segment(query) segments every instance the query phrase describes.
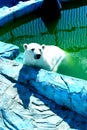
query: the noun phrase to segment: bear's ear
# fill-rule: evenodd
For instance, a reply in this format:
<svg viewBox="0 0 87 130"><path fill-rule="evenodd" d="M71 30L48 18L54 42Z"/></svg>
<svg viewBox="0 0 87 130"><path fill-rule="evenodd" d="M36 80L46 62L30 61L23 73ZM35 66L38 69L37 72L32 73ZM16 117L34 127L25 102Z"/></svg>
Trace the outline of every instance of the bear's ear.
<svg viewBox="0 0 87 130"><path fill-rule="evenodd" d="M42 46L42 49L46 48L45 47L44 43Z"/></svg>
<svg viewBox="0 0 87 130"><path fill-rule="evenodd" d="M26 51L28 44L25 43L23 46Z"/></svg>

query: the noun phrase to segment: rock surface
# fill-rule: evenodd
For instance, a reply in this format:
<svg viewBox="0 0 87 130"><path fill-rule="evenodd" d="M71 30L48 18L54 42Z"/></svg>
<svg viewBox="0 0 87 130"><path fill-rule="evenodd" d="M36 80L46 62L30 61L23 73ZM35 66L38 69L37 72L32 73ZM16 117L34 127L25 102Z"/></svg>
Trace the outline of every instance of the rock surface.
<svg viewBox="0 0 87 130"><path fill-rule="evenodd" d="M6 58L13 60L14 59L18 56L19 52L19 47L15 45L5 43L0 41L0 56Z"/></svg>
<svg viewBox="0 0 87 130"><path fill-rule="evenodd" d="M72 77L66 76L56 73L51 72L41 69L40 70L38 69L26 66L23 66L21 70L20 71L18 81L23 84L27 85L28 87L32 86L37 90L39 94L41 94L49 99L50 99L57 103L58 104L66 107L77 112L78 113L86 117L87 117L87 81L79 79L74 78Z"/></svg>
<svg viewBox="0 0 87 130"><path fill-rule="evenodd" d="M44 92L49 93L50 92L50 95L48 95L48 98L45 97L39 94L37 93L40 93L38 89L33 87L32 85L32 81L34 83L33 85L38 83L38 76L40 76L39 79L41 82L39 86L38 84L38 88L44 87L43 86L47 83L45 82L46 78L47 72L43 70L39 70L39 74L42 73L42 76L38 75L37 76L37 78L35 78L38 71L38 69L36 69L29 67L26 66L24 67L16 62L12 61L2 58L0 58L0 129L10 130L8 129L17 130L43 130L68 130L73 129L86 130L87 126L87 123L86 118L85 118L70 110L63 106L63 107L58 105L54 102L53 101L48 99L50 96L51 98L53 92L49 91L50 89L50 84L47 84L48 88L48 92L46 88L46 91ZM51 79L54 84L58 85L58 83L55 82L55 79ZM51 75L48 71L48 76L52 77L52 73ZM31 78L32 80L29 81L25 79L29 79ZM44 73L46 74L43 79L43 75ZM46 81L48 82L51 80L49 79ZM35 79L32 79L32 76L34 77ZM63 80L63 82L65 86L65 82ZM61 83L59 82L60 87L61 85ZM44 81L41 81L42 78ZM74 91L76 90L71 90ZM64 98L66 97L61 97Z"/></svg>

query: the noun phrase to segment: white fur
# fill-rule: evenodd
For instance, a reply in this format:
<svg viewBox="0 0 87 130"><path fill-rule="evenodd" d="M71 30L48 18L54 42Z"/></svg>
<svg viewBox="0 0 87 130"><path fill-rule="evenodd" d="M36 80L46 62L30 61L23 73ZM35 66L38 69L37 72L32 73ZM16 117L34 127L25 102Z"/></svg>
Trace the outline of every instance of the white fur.
<svg viewBox="0 0 87 130"><path fill-rule="evenodd" d="M59 65L64 58L65 56L65 52L58 47L57 46L49 45L42 45L42 46L36 43L32 43L28 44L24 44L24 50L25 48L24 57L24 64L31 66L35 66L48 70L57 71ZM35 58L37 54L40 55L42 56L38 59L35 59Z"/></svg>

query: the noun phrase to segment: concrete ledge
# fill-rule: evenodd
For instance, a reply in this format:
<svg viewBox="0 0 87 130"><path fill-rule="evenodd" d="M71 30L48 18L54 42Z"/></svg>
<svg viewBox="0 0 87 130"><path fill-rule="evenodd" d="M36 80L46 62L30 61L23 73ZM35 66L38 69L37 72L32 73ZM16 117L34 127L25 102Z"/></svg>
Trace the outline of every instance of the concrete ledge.
<svg viewBox="0 0 87 130"><path fill-rule="evenodd" d="M1 74L6 76L9 79L16 83L21 84L32 89L36 91L40 94L55 102L60 105L68 108L80 114L85 117L87 117L87 81L78 79L76 78L71 77L62 75L57 73L51 72L41 69L30 67L29 66L15 65L15 63L11 62L6 62L8 61L1 60L1 67L0 72Z"/></svg>
<svg viewBox="0 0 87 130"><path fill-rule="evenodd" d="M29 1L23 2L21 1L16 5L10 8L9 8L5 6L2 8L0 10L1 14L0 12L0 26L2 26L11 21L15 18L22 16L25 14L30 13L38 8L42 5L43 0L31 0Z"/></svg>
<svg viewBox="0 0 87 130"><path fill-rule="evenodd" d="M18 82L20 82L28 86L29 87L33 87L41 94L49 99L53 100L54 101L58 104L66 107L70 109L75 111L83 116L87 117L87 81L67 76L66 76L52 72L47 71L42 69L39 70L31 67L26 66L22 66L24 67L20 70Z"/></svg>

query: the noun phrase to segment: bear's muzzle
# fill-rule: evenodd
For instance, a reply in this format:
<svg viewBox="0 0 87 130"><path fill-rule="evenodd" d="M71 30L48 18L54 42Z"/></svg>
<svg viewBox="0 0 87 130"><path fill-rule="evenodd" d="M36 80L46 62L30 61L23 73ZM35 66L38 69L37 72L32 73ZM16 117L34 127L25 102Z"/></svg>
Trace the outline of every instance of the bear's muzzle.
<svg viewBox="0 0 87 130"><path fill-rule="evenodd" d="M36 59L40 59L41 55L42 54L36 54L38 55L34 55L35 60Z"/></svg>

